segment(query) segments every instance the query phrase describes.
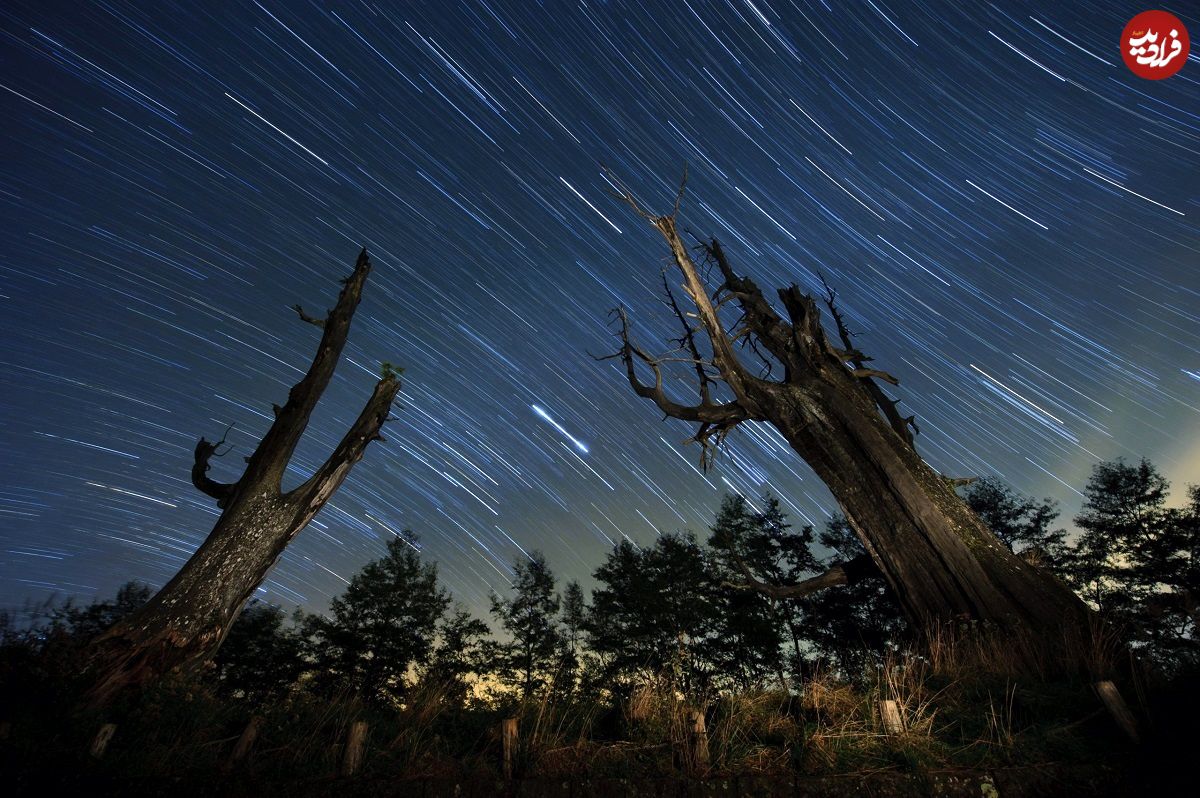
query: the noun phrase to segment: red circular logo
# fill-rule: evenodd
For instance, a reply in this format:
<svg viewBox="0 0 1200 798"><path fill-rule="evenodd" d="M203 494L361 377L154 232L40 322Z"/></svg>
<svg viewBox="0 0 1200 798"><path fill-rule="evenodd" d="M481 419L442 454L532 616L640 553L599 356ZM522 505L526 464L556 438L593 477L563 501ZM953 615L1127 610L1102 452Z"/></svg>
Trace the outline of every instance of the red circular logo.
<svg viewBox="0 0 1200 798"><path fill-rule="evenodd" d="M1126 25L1121 35L1120 45L1122 58L1129 69L1141 78L1155 80L1170 77L1180 70L1186 61L1189 53L1189 39L1187 30L1180 20L1168 12L1157 10L1149 10L1136 15Z"/></svg>

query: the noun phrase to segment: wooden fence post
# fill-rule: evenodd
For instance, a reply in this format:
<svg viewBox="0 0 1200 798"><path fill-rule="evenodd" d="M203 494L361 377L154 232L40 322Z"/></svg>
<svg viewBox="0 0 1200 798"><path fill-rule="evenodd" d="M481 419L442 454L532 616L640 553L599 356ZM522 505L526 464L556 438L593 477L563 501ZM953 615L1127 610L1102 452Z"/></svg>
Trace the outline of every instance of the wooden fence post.
<svg viewBox="0 0 1200 798"><path fill-rule="evenodd" d="M112 723L106 723L100 727L93 739L90 748L90 754L93 758L98 759L102 758L118 726Z"/></svg>
<svg viewBox="0 0 1200 798"><path fill-rule="evenodd" d="M704 709L692 710L692 728L691 732L692 742L693 761L698 769L705 769L709 766L710 758Z"/></svg>
<svg viewBox="0 0 1200 798"><path fill-rule="evenodd" d="M1114 683L1108 679L1094 683L1095 688L1109 712L1129 738L1136 744L1140 741L1136 720Z"/></svg>
<svg viewBox="0 0 1200 798"><path fill-rule="evenodd" d="M261 716L253 715L238 740L231 754L222 767L225 772L229 772L248 755L257 737L258 732L263 720Z"/></svg>
<svg viewBox="0 0 1200 798"><path fill-rule="evenodd" d="M342 776L349 777L354 776L361 764L368 725L365 721L356 721L352 725L348 734L343 757L342 768Z"/></svg>
<svg viewBox="0 0 1200 798"><path fill-rule="evenodd" d="M512 780L514 773L514 767L518 738L518 718L506 718L502 724L502 742L503 772L505 780Z"/></svg>
<svg viewBox="0 0 1200 798"><path fill-rule="evenodd" d="M901 710L900 703L896 700L884 700L880 702L880 709L882 722L885 733L889 735L900 735L904 730L903 714Z"/></svg>

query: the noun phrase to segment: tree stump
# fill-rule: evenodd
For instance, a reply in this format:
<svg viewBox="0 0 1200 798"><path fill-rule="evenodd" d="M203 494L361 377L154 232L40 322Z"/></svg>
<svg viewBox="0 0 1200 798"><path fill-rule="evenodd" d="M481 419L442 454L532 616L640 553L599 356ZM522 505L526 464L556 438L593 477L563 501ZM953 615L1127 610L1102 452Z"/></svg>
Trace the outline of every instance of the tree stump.
<svg viewBox="0 0 1200 798"><path fill-rule="evenodd" d="M884 700L880 702L880 710L883 727L886 734L891 735L900 735L904 730L903 714L898 700Z"/></svg>

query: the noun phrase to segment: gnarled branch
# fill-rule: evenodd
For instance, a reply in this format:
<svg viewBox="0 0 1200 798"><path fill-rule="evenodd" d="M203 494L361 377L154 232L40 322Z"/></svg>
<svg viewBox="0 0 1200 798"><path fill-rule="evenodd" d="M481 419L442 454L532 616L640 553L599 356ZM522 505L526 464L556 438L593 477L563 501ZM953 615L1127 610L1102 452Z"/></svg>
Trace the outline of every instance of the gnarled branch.
<svg viewBox="0 0 1200 798"><path fill-rule="evenodd" d="M305 322L313 325L319 328L324 329L326 323L326 319L319 319L308 315L300 304L297 304L292 307L297 313L300 319Z"/></svg>
<svg viewBox="0 0 1200 798"><path fill-rule="evenodd" d="M621 349L615 354L596 358L598 360L621 359L625 367L627 379L637 396L652 400L666 416L687 421L699 422L700 427L689 441L698 443L702 446L701 465L706 468L711 464L713 450L736 425L753 417L737 400L720 404L712 402L704 384L700 386L703 401L696 405L683 405L669 398L665 391L661 359L652 357L634 343L630 336L627 316L623 308L613 310L620 322ZM649 385L642 382L637 373L637 361L650 368L654 376L654 385Z"/></svg>
<svg viewBox="0 0 1200 798"><path fill-rule="evenodd" d="M770 597L780 599L797 599L831 587L855 584L868 578L878 578L882 576L872 558L868 554L863 554L844 562L833 565L826 571L792 585L782 585L761 581L755 577L743 559L738 554L733 554L734 561L746 582L742 584L727 583L729 587L746 590L754 590Z"/></svg>
<svg viewBox="0 0 1200 798"><path fill-rule="evenodd" d="M701 242L700 246L706 254L717 266L722 275L723 281L718 293L723 290L737 301L743 312L743 323L772 355L789 371L796 365L791 353L791 336L786 325L766 300L761 291L753 281L748 278L737 275L732 268L719 241L714 238L707 242Z"/></svg>
<svg viewBox="0 0 1200 798"><path fill-rule="evenodd" d="M836 302L837 292L820 276L822 284L826 291L825 302L833 318L844 349L829 347L832 354L843 362L849 361L853 367L852 371L865 372L876 371L863 366L870 358L865 356L853 346L851 333ZM914 446L913 433L919 433L919 429L915 421L915 416L902 417L896 409L899 401L889 398L873 380L868 378L863 383L868 393L892 428L910 447ZM878 376L894 385L898 385L898 380L885 372L866 376Z"/></svg>
<svg viewBox="0 0 1200 798"><path fill-rule="evenodd" d="M619 197L640 216L650 222L666 240L671 250L674 260L684 279L682 287L696 308L696 315L709 340L713 354L713 361L736 398L750 412L754 412L754 402L747 384L754 380L748 373L735 353L730 335L719 318L698 270L677 230L675 214L662 216L654 215L643 209L629 190L613 178L615 184L620 190ZM682 187L676 199L676 214L682 198Z"/></svg>
<svg viewBox="0 0 1200 798"><path fill-rule="evenodd" d="M210 468L209 462L212 456L222 456L226 453L217 452L218 448L226 442L227 435L234 425L230 424L220 440L214 443L208 441L202 437L195 447L193 465L191 471L191 479L194 486L203 493L217 500L217 506L222 509L226 507L231 499L237 487L237 483L220 483L206 476Z"/></svg>
<svg viewBox="0 0 1200 798"><path fill-rule="evenodd" d="M714 424L736 423L751 418L737 401L718 404L702 402L697 405L683 405L675 402L666 395L660 361L652 357L631 341L627 316L623 308L613 310L620 322L619 335L622 341L622 349L617 353L596 359L603 360L620 358L624 363L628 380L638 396L652 400L666 416L683 420ZM652 370L655 380L653 386L644 384L637 375L635 360L642 362Z"/></svg>
<svg viewBox="0 0 1200 798"><path fill-rule="evenodd" d="M677 302L671 289L664 270L662 274L664 291L667 297L667 302L682 327L682 336L676 340L680 347L686 347L691 356L697 376L699 391L702 403L710 403L711 399L710 385L715 381L704 368L707 363L701 356L695 337L695 329L689 324Z"/></svg>
<svg viewBox="0 0 1200 798"><path fill-rule="evenodd" d="M888 372L872 368L858 367L850 369L850 373L855 377L861 379L880 379L893 385L899 385L899 380Z"/></svg>

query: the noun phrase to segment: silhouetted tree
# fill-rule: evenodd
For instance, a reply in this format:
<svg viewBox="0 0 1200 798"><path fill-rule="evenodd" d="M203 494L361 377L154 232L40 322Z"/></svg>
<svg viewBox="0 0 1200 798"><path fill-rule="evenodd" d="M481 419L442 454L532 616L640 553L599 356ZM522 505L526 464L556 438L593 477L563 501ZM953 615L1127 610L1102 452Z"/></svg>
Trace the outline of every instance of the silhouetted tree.
<svg viewBox="0 0 1200 798"><path fill-rule="evenodd" d="M297 630L288 625L285 614L279 606L251 600L242 610L214 659L216 684L226 694L240 696L251 702L258 703L282 694L298 679L305 665L301 657L302 641Z"/></svg>
<svg viewBox="0 0 1200 798"><path fill-rule="evenodd" d="M1200 490L1195 486L1189 487L1189 502L1181 510L1166 506L1170 484L1146 458L1133 466L1120 460L1097 463L1084 491L1085 503L1075 522L1083 530L1066 562L1065 573L1068 579L1109 618L1122 625L1136 648L1167 671L1200 658L1196 637L1200 609L1197 605L1197 574L1200 551Z"/></svg>
<svg viewBox="0 0 1200 798"><path fill-rule="evenodd" d="M1160 591L1147 602L1147 612L1153 624L1162 630L1163 643L1168 655L1182 665L1200 666L1200 486L1191 484L1188 488L1188 501L1182 509L1172 513L1170 526L1165 534L1141 546L1134 554L1139 576L1145 583L1153 585Z"/></svg>
<svg viewBox="0 0 1200 798"><path fill-rule="evenodd" d="M493 670L495 665L485 644L489 630L488 625L460 608L442 618L438 627L437 636L438 640L423 674L425 684L437 690L445 703L454 706L461 706L467 698L470 687L468 677L472 674L483 675Z"/></svg>
<svg viewBox="0 0 1200 798"><path fill-rule="evenodd" d="M333 496L371 441L381 439L380 432L399 388L398 371L386 363L369 401L328 459L297 488L284 492L280 483L296 446L341 357L371 264L364 248L351 275L345 279L336 304L324 319L312 318L297 304L299 318L323 330L319 345L306 374L290 391L284 406L274 406L274 421L246 462L241 478L227 484L209 478L210 461L225 440L212 443L202 438L195 449L191 475L194 487L214 499L222 512L206 540L181 569L147 604L115 625L95 642L87 662L92 683L87 700L92 705L102 705L120 690L143 685L171 671L189 671L213 657L245 603L290 542Z"/></svg>
<svg viewBox="0 0 1200 798"><path fill-rule="evenodd" d="M884 654L897 643L905 628L901 610L885 581L866 578L832 591L816 591L795 600L766 596L775 612L776 629L787 637L787 667L798 680L812 669L814 659L833 663L844 676L854 678L880 662ZM764 496L762 512L753 511L742 496L726 496L718 512L710 542L718 553L741 560L738 564L766 577L772 585L789 585L863 559L866 551L843 517L833 517L819 537L819 544L831 553L823 560L816 555L814 531L810 525L794 531L776 499ZM724 624L737 623L731 616Z"/></svg>
<svg viewBox="0 0 1200 798"><path fill-rule="evenodd" d="M1073 585L1102 611L1127 619L1135 604L1144 597L1149 587L1136 574L1136 551L1144 548L1165 533L1170 521L1166 501L1169 483L1148 460L1143 459L1135 466L1119 460L1097 463L1084 490L1085 500L1082 510L1073 520L1082 531L1076 542L1074 554L1066 572Z"/></svg>
<svg viewBox="0 0 1200 798"><path fill-rule="evenodd" d="M583 591L578 581L572 579L565 587L562 595L561 618L565 643L572 650L578 649L582 642L583 631L588 609Z"/></svg>
<svg viewBox="0 0 1200 798"><path fill-rule="evenodd" d="M955 492L954 481L935 472L913 448L914 419L902 417L876 381L897 383L893 376L865 364L869 358L856 348L830 291L825 299L840 338L835 344L824 331L817 300L794 285L777 292L783 317L750 279L737 275L716 239L698 244L719 281L709 286L675 224L683 188L669 216L646 213L627 189L622 197L666 239L691 310L683 312L664 274L666 301L682 328L673 353L655 358L633 342L625 312L617 308L621 348L616 354L635 393L650 400L667 416L698 424L693 440L702 445L702 463L707 464L709 449L743 421L769 422L829 487L878 572L884 576L915 626L967 617L1009 628L1021 627L1030 638L1055 646L1065 632L1086 630L1087 610L1077 597L1050 574L1021 560L999 541ZM840 565L821 576L788 587L785 593L746 572L747 584L777 596L798 596L867 575L868 570ZM664 365L682 360L694 375L700 402L683 405L667 394ZM760 360L757 366L748 365L739 348ZM644 383L638 371L652 373L652 381Z"/></svg>
<svg viewBox="0 0 1200 798"><path fill-rule="evenodd" d="M306 630L319 682L328 687L348 688L367 699L381 703L395 702L408 690L410 669L428 662L435 643L439 623L451 603L449 595L439 586L436 564L421 562L414 534L407 532L388 541L386 556L368 564L352 578L344 593L331 601L329 617L309 616Z"/></svg>
<svg viewBox="0 0 1200 798"><path fill-rule="evenodd" d="M146 604L152 595L152 589L146 584L136 581L129 581L119 587L115 598L106 600L97 599L82 607L71 599L61 606L50 609L48 616L49 625L47 635L70 637L74 643L82 643L90 641L111 628L118 622L129 616Z"/></svg>
<svg viewBox="0 0 1200 798"><path fill-rule="evenodd" d="M582 672L584 661L583 645L588 608L582 588L578 581L572 580L564 587L560 609L561 651L557 668L556 686L560 687L563 692L568 692L576 687Z"/></svg>
<svg viewBox="0 0 1200 798"><path fill-rule="evenodd" d="M854 679L862 676L881 663L888 651L895 648L906 629L903 612L889 586L881 580L860 580L841 590L820 591L800 601L805 610L805 634L818 658L832 661L844 677ZM864 555L862 543L844 518L835 515L818 537L820 545L833 552L824 567L832 567L854 561Z"/></svg>
<svg viewBox="0 0 1200 798"><path fill-rule="evenodd" d="M821 569L809 546L813 541L811 526L793 531L776 498L767 495L762 498L763 512L755 511L741 495L726 495L723 500L711 529L709 544L713 549L717 581L721 585L722 609L714 646L717 668L734 676L745 688L769 673L777 675L783 684L786 670L798 673L802 662L803 610L799 603L741 589L731 584L739 580L740 572L735 557L775 584L790 584ZM786 638L789 650L786 656L781 648Z"/></svg>
<svg viewBox="0 0 1200 798"><path fill-rule="evenodd" d="M1000 540L1016 553L1028 553L1027 557L1037 557L1047 567L1052 568L1063 559L1065 552L1065 530L1050 528L1059 513L1052 499L1037 500L1020 495L1009 486L994 477L985 477L971 483L963 494L968 504Z"/></svg>
<svg viewBox="0 0 1200 798"><path fill-rule="evenodd" d="M557 617L561 600L555 589L555 579L541 552L534 552L529 558L516 561L512 599L492 595L492 612L511 639L497 645L495 662L501 681L519 690L522 702L546 686L554 678L562 644L562 636Z"/></svg>
<svg viewBox="0 0 1200 798"><path fill-rule="evenodd" d="M597 655L606 681L664 677L686 692L706 686L710 676L703 649L712 634L717 613L711 572L704 553L691 535L668 534L659 536L651 548L639 549L627 539L616 546L593 575L599 585L593 592L586 627L589 648Z"/></svg>

